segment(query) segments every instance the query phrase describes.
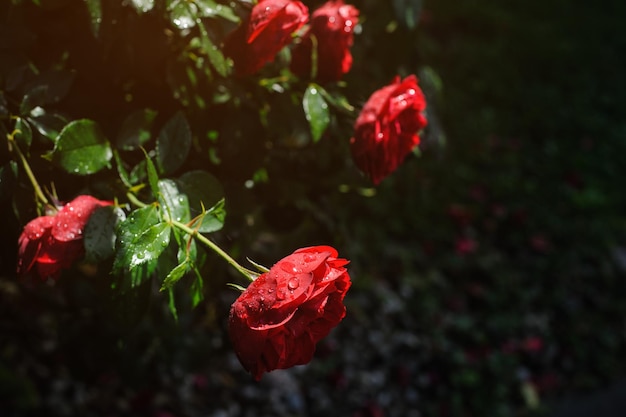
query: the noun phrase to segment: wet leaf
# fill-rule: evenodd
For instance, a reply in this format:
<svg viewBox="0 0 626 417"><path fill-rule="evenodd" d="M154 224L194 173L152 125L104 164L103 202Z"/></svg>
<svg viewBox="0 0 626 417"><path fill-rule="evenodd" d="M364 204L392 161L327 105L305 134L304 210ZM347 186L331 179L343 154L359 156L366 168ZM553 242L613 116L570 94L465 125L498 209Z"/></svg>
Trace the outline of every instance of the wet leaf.
<svg viewBox="0 0 626 417"><path fill-rule="evenodd" d="M112 155L112 151L109 142L100 128L94 121L86 119L83 119L71 122L63 128L56 141L54 149L45 156L67 172L79 175L86 175L96 173L108 165Z"/></svg>
<svg viewBox="0 0 626 417"><path fill-rule="evenodd" d="M221 229L223 225L226 214L223 201L224 195L223 188L218 180L212 175L205 171L195 170L197 171L190 171L180 176L177 180L179 191L187 196L189 203L191 219L204 214L205 216L202 221L199 231L203 233L207 233Z"/></svg>
<svg viewBox="0 0 626 417"><path fill-rule="evenodd" d="M184 261L171 270L164 280L160 291L168 290L166 289L171 289L173 285L181 279L182 279L185 274L189 269L189 265L188 261Z"/></svg>
<svg viewBox="0 0 626 417"><path fill-rule="evenodd" d="M313 142L318 142L328 126L330 122L330 118L328 106L321 92L321 87L315 84L310 84L307 88L304 94L302 103L306 118L309 123Z"/></svg>
<svg viewBox="0 0 626 417"><path fill-rule="evenodd" d="M85 227L84 234L84 244L86 252L86 260L96 263L109 258L113 255L115 249L116 231L118 224L126 218L124 211L120 207L107 206L96 209L89 219Z"/></svg>
<svg viewBox="0 0 626 417"><path fill-rule="evenodd" d="M164 213L170 218L179 222L186 223L190 221L190 214L189 201L187 195L183 193L179 190L179 185L174 180L166 179L158 181L158 202L162 205Z"/></svg>
<svg viewBox="0 0 626 417"><path fill-rule="evenodd" d="M119 224L117 232L116 255L113 270L118 273L125 270L132 270L139 266L156 260L169 244L171 227L168 223L163 222L156 206L152 205L133 211L124 221ZM137 285L148 277L142 276L132 278L131 286Z"/></svg>

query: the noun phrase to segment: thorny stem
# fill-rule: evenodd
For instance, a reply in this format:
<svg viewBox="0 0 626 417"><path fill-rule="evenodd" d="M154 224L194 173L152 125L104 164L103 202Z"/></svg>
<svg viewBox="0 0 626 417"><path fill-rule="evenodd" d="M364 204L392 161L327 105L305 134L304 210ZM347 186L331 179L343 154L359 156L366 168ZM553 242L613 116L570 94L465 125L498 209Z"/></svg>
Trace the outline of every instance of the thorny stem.
<svg viewBox="0 0 626 417"><path fill-rule="evenodd" d="M168 219L170 224L195 238L216 253L250 281L254 281L257 275L255 272L249 270L238 263L229 255L216 244L196 230L181 222L172 219ZM149 205L141 201L133 194L129 192L126 197L134 204L140 207L145 207Z"/></svg>
<svg viewBox="0 0 626 417"><path fill-rule="evenodd" d="M48 199L45 196L34 175L26 158L20 149L14 136L20 130L15 130L15 131L7 135L7 137L20 159L27 176L29 179L34 189L35 193L37 197L43 205L48 205L49 203Z"/></svg>
<svg viewBox="0 0 626 417"><path fill-rule="evenodd" d="M247 278L248 280L253 281L256 274L240 265L231 257L216 244L200 233L196 230L191 228L185 224L182 223L175 220L170 220L171 224L195 238L218 254L220 256Z"/></svg>

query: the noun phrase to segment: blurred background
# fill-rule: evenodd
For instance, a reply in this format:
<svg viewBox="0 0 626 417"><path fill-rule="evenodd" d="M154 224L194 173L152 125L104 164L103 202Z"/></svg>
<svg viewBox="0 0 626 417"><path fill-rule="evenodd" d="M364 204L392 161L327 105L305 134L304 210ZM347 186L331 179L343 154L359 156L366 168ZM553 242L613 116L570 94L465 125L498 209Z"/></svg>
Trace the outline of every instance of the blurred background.
<svg viewBox="0 0 626 417"><path fill-rule="evenodd" d="M186 79L184 38L153 13L139 13L142 1L103 2L99 36L93 36L93 0L5 1L0 7L0 57L4 96L14 95L9 74L29 59L40 68L63 67L75 74L67 97L49 107L69 117L90 117L100 121L112 138L128 112L150 105L165 117L183 106L194 132L208 132L187 163L211 170L224 185L228 214L225 228L213 238L243 263L247 257L268 266L302 245L331 244L348 260L353 286L346 298L348 316L319 346L311 364L269 373L257 384L238 364L225 332L229 306L238 294L225 284L239 280L224 262L209 255L204 269L206 299L194 309L181 293L178 323L172 318L158 285L147 286L124 300L110 294L106 269L82 264L54 283L15 279L16 240L25 222L34 216L31 191L3 179L1 196L3 225L0 282L0 416L259 416L440 417L622 415L610 407L614 398L621 399L626 368L626 197L623 184L626 149L626 37L622 29L626 5L619 1L370 0L352 1L362 14L353 49L354 65L338 89L355 108L396 75L417 74L428 99L428 125L418 152L409 156L402 167L374 189L351 163L347 146L353 118L334 114L330 131L317 144L300 135L304 116L290 118L292 96L265 92L249 80L217 81L210 74ZM33 165L41 180L53 178L61 194L90 189L107 198L109 177L72 181L33 155ZM213 96L208 106L193 98ZM1 164L11 160L3 146Z"/></svg>

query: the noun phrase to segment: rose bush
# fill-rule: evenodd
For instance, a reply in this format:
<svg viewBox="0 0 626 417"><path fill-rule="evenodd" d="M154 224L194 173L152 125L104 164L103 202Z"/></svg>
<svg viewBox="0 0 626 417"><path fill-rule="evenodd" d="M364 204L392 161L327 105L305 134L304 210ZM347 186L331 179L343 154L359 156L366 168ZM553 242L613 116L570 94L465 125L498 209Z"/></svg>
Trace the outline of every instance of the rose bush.
<svg viewBox="0 0 626 417"><path fill-rule="evenodd" d="M299 1L285 0L261 0L252 9L249 19L234 32L226 42L225 50L226 54L232 57L234 62L236 71L242 75L254 74L258 71L267 63L273 61L277 53L284 47L290 43L292 33L301 28L308 20L308 8Z"/></svg>
<svg viewBox="0 0 626 417"><path fill-rule="evenodd" d="M153 297L167 296L167 307L176 321L181 301L192 308L215 299L215 289L224 285L209 254L219 256L247 278L257 277L228 254L244 246L263 253L257 239L267 234L278 243L271 252L283 253L304 245L282 238L281 233L307 224L315 227L308 237L326 241L340 234L322 200L350 187L346 182L361 181L355 174L348 147L358 109L349 102L360 99L363 89L336 82L352 68L353 38L361 12L353 5L330 0L313 12L310 27L308 4L295 0L239 0L227 4L195 1L178 2L60 2L49 7L21 1L6 7L22 42L8 43L6 54L15 57L0 69L0 130L8 140L0 173L0 198L11 201L11 214L26 226L18 240L17 272L22 276L35 269L39 276L56 278L83 256L99 268L90 269L117 307L123 323L138 323ZM345 315L343 300L351 282L343 260L332 247L321 246L296 251L252 283L230 310L230 334L241 362L258 380L263 372L309 362L317 344ZM369 174L378 183L380 170L391 171L402 161L390 157L401 140L416 145L416 131L426 124L421 113L426 105L413 75L374 94L359 117L355 134L371 159L386 165ZM116 204L92 215L97 206L112 204L83 195L60 209L57 215L42 216L49 205L44 189L65 197L91 193ZM385 134L385 146L376 148L367 143L369 127ZM38 50L50 50L45 59L30 58L32 41ZM97 101L81 94L97 84ZM88 23L64 16L88 16ZM357 153L356 163L362 168L363 155ZM226 206L231 220L225 228Z"/></svg>
<svg viewBox="0 0 626 417"><path fill-rule="evenodd" d="M83 242L83 235L86 223L97 208L111 205L111 202L99 200L91 196L81 195L60 208L56 213L35 218L26 225L18 241L18 255L17 274L25 275L35 268L38 276L42 279L50 278L57 279L60 275L62 270L70 268L72 264L83 257L85 253Z"/></svg>
<svg viewBox="0 0 626 417"><path fill-rule="evenodd" d="M426 102L416 76L412 75L402 80L398 77L390 84L373 93L363 107L355 123L354 134L350 142L352 155L357 166L376 184L396 170L406 157L421 142L418 132L427 125L427 120L424 114L426 107Z"/></svg>
<svg viewBox="0 0 626 417"><path fill-rule="evenodd" d="M236 353L244 368L259 380L264 372L308 363L313 356L316 344L329 333L331 329L339 323L345 315L344 297L351 284L349 275L345 267L348 261L337 257L338 253L334 248L326 246L316 246L297 250L292 254L280 260L268 271L256 278L232 305L229 320L229 332Z"/></svg>
<svg viewBox="0 0 626 417"><path fill-rule="evenodd" d="M314 72L315 78L321 82L337 81L350 70L352 63L352 56L349 48L353 45L354 29L358 23L359 10L352 5L346 4L341 0L334 0L326 3L312 13L310 24L301 41L293 50L292 55L291 70L296 74L302 77L308 77ZM316 68L312 69L312 59L315 55Z"/></svg>

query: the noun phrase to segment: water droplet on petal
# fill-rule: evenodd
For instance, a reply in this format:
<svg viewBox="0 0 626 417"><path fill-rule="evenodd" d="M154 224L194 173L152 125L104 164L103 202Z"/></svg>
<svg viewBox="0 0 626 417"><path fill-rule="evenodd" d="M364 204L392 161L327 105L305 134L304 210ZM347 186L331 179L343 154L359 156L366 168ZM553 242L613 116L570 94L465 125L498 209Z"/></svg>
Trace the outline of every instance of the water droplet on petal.
<svg viewBox="0 0 626 417"><path fill-rule="evenodd" d="M287 285L290 290L292 291L298 288L299 286L299 280L297 277L293 277L291 278L290 278Z"/></svg>

